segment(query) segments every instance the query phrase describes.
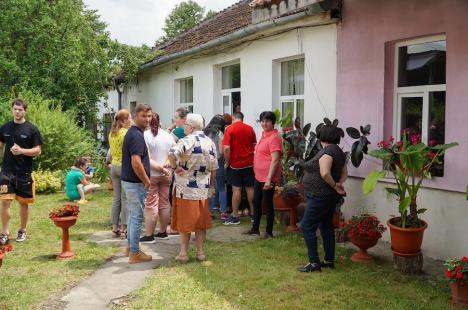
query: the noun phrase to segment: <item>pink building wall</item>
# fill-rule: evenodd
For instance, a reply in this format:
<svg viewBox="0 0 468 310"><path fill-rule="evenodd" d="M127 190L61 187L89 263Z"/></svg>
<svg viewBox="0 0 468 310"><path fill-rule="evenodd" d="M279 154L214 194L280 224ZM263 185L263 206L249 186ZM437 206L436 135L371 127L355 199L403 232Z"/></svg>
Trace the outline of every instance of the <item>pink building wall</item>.
<svg viewBox="0 0 468 310"><path fill-rule="evenodd" d="M391 135L393 122L394 56L394 44L400 41L440 34L445 34L447 46L446 67L446 119L445 142L459 142L459 146L448 151L445 158L445 176L423 183L428 187L464 192L468 183L468 1L464 0L343 0L342 23L338 24L337 45L337 116L342 127L372 124L370 149L377 148L377 142ZM378 162L367 157L359 169L350 168L350 175L364 177L371 168L378 168ZM351 141L345 140L344 145L345 149L350 149Z"/></svg>

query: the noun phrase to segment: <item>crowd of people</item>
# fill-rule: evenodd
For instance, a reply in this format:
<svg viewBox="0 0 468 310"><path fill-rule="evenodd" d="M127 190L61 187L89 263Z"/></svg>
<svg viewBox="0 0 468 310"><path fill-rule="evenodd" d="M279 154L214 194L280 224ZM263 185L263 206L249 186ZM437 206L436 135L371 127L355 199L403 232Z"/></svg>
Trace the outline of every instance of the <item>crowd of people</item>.
<svg viewBox="0 0 468 310"><path fill-rule="evenodd" d="M112 235L116 238L127 239L127 255L131 264L149 261L153 259L140 249L140 242L153 242L157 239L167 239L170 233L178 234L180 239L180 252L174 259L183 263L189 261L189 244L191 233L195 233L196 261L206 260L204 248L206 233L211 227L218 205L220 214L219 219L226 225L240 225L240 213L239 209L245 195L252 227L244 233L264 239L273 238L274 213L273 196L282 174L280 161L283 151L283 140L275 128L276 114L268 110L260 114L259 119L263 131L258 141L253 127L245 123L243 113L237 110L231 115L215 115L205 127L204 117L181 108L175 111L172 125L166 129L162 128L159 117L148 104L138 103L132 116L126 109L119 110L115 115L109 136L109 157L113 194L111 213ZM332 221L333 213L339 196L345 194L343 184L347 177L346 157L339 146L340 136L338 128L332 125L323 125L317 134L324 148L312 159L305 163L304 187L307 204L304 216L300 225L308 250L309 262L298 270L302 272L318 271L326 267L334 268L334 231ZM0 175L0 198L2 202L2 232L0 236L0 245L8 242L9 232L10 206L13 199L19 201L21 224L16 241L25 241L28 212L28 203L34 202L34 182L31 177L33 157L40 155L42 142L39 130L25 119L27 103L17 98L12 104L13 120L0 127L0 149L4 149L3 165ZM92 166L90 157L79 157L66 176L66 193L68 198L81 204L86 203L86 195L100 186L91 182ZM325 251L325 261L320 261L317 252L316 230L320 227ZM259 233L262 210L266 210L266 225L264 234ZM159 232L154 231L159 221ZM145 230L141 237L143 222Z"/></svg>

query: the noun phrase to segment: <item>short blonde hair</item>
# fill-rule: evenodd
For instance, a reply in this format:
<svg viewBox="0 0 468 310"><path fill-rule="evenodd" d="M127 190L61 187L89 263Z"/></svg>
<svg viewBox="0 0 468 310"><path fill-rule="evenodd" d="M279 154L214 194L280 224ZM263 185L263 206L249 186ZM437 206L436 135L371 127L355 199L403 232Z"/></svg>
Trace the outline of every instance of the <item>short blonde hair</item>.
<svg viewBox="0 0 468 310"><path fill-rule="evenodd" d="M198 131L203 130L204 126L204 121L203 117L199 114L188 113L186 118L185 123L191 126L196 130Z"/></svg>

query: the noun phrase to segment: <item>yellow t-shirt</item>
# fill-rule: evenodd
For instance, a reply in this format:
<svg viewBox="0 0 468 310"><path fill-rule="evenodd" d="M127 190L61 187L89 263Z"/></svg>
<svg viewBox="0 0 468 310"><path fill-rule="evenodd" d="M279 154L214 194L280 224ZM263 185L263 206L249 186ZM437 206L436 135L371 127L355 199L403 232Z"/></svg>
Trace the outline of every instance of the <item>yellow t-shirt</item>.
<svg viewBox="0 0 468 310"><path fill-rule="evenodd" d="M122 164L122 147L124 139L125 136L128 130L127 128L122 128L118 131L117 135L112 135L112 133L109 134L109 139L110 151L112 159L111 165L121 166Z"/></svg>

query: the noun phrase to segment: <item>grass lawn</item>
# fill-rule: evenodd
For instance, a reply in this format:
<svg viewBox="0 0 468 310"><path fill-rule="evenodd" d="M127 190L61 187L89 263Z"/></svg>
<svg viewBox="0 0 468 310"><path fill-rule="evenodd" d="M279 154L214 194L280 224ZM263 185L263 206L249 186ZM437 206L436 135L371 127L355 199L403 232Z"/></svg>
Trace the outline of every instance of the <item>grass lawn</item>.
<svg viewBox="0 0 468 310"><path fill-rule="evenodd" d="M296 271L296 267L301 266L306 260L306 249L303 241L299 235L286 235L271 240L263 241L230 243L208 242L206 249L209 260L202 264L194 261L185 265L175 263L155 270L154 276L147 280L145 286L131 295L128 300L130 308L137 309L335 309L450 309L449 299L450 293L447 282L416 276L405 276L393 270L391 264L385 261L379 260L374 264L356 264L349 260L352 250L337 247L337 257L346 256L345 261L337 264L335 271L325 270L320 273L302 274Z"/></svg>
<svg viewBox="0 0 468 310"><path fill-rule="evenodd" d="M22 243L18 243L12 240L13 252L8 254L0 270L0 308L5 305L12 309L29 309L46 301L51 295L75 284L97 269L105 260L119 250L115 247L98 245L86 241L89 235L95 232L110 229L108 224L111 206L111 194L105 190L103 190L90 197L89 203L80 207L80 215L76 224L70 229L71 243L72 250L78 253L74 260L59 262L53 257L61 251L61 229L55 226L48 216L49 210L53 207L59 207L66 201L64 193L49 195L38 195L37 199L35 204L30 205L30 215L28 227L28 239ZM16 238L16 232L19 226L18 206L15 201L11 207L12 217L10 226L12 237Z"/></svg>

